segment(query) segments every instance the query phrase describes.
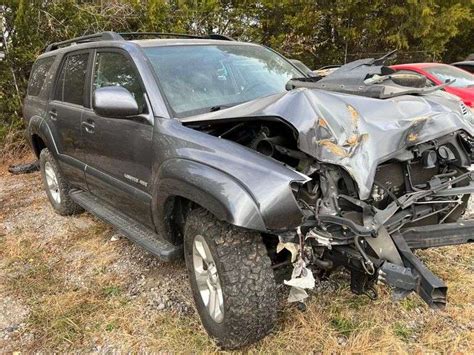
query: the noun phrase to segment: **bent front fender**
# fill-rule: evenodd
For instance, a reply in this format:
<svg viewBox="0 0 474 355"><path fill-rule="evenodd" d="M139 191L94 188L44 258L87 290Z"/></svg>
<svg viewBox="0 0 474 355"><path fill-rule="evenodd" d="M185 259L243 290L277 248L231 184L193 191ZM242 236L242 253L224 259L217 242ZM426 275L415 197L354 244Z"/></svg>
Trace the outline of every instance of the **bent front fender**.
<svg viewBox="0 0 474 355"><path fill-rule="evenodd" d="M166 201L171 197L180 196L196 203L212 213L219 219L240 227L261 231L280 230L294 228L301 223L303 216L291 192L290 177L283 179L279 174L279 181L272 180L270 172L268 181L260 181L252 186L219 169L195 161L184 159L171 159L164 162L155 178L152 190L153 198L153 214L157 228L161 231L166 230L164 225ZM268 195L273 195L273 203L269 203Z"/></svg>
<svg viewBox="0 0 474 355"><path fill-rule="evenodd" d="M160 174L156 178L152 191L155 210L153 214L159 221L163 221L166 211L164 211L165 203L169 197L179 196L187 199L207 209L219 219L241 227L264 231L265 225L256 203L250 194L231 177L216 169L193 161L181 159L173 159L164 163L160 170Z"/></svg>

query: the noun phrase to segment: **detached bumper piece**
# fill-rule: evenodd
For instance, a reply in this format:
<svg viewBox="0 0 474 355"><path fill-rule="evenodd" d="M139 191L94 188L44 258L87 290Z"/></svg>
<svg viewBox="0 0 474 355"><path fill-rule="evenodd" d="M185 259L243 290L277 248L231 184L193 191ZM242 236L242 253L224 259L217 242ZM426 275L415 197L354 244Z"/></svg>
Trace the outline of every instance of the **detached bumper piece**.
<svg viewBox="0 0 474 355"><path fill-rule="evenodd" d="M435 247L468 243L474 241L474 221L463 221L455 223L411 228L403 232L403 234L399 232L392 234L392 238L401 256L404 266L393 264L389 262L384 262L380 267L378 271L378 279L393 287L395 298L402 298L413 290L420 295L420 296L431 308L440 309L444 308L446 304L447 287L442 280L435 275L413 254L412 249Z"/></svg>
<svg viewBox="0 0 474 355"><path fill-rule="evenodd" d="M474 241L474 220L468 220L455 223L453 223L418 227L410 228L403 232L403 237L408 245L412 249L422 249L427 248L470 243Z"/></svg>

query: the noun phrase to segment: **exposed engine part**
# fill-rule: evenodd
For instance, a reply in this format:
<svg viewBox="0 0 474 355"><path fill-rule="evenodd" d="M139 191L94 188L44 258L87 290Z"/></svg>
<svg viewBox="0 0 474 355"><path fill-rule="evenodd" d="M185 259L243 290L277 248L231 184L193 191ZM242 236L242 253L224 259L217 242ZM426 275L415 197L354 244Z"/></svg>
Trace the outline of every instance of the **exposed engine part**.
<svg viewBox="0 0 474 355"><path fill-rule="evenodd" d="M270 120L260 121L256 120L242 121L216 122L211 125L204 125L196 127L210 134L233 141L253 149L264 155L280 161L288 165L305 174L312 174L316 168L312 164L314 160L297 148L297 143L296 134L293 128L280 120Z"/></svg>
<svg viewBox="0 0 474 355"><path fill-rule="evenodd" d="M324 270L330 270L334 268L334 262L333 264L332 260L326 260L318 258L314 258L313 260L312 258L312 263Z"/></svg>
<svg viewBox="0 0 474 355"><path fill-rule="evenodd" d="M277 132L275 136L268 126L262 125L260 129L256 136L250 144L250 148L254 149L260 153L278 160L285 161L289 158L297 160L303 160L308 158L304 153L294 149L288 148L291 144L287 135L281 135Z"/></svg>
<svg viewBox="0 0 474 355"><path fill-rule="evenodd" d="M470 194L474 191L474 175L458 166L466 156L463 145L451 144L457 138L452 135L434 142L428 142L414 148L413 158L406 161L393 161L381 164L377 170L371 197L368 201L360 201L356 197L345 195L349 189L338 169L323 167L317 171L321 187L321 196L317 199L314 210L314 220L307 220L306 240L317 250L322 250L311 262L329 272L338 265L343 265L351 270L351 290L356 293L376 297L376 292L373 286L375 281L382 281L394 287L394 297L400 298L405 296L413 290L417 291L426 302L435 307L442 307L445 301L445 287L411 254L393 241L392 236L405 230L420 225L431 225L448 221L452 215L457 219ZM419 279L427 279L427 284L419 284ZM452 239L466 242L463 236ZM436 238L431 243L440 243Z"/></svg>
<svg viewBox="0 0 474 355"><path fill-rule="evenodd" d="M383 200L387 197L387 194L384 188L380 186L375 183L372 189L371 197L375 202L379 202Z"/></svg>
<svg viewBox="0 0 474 355"><path fill-rule="evenodd" d="M287 143L285 137L278 135L273 136L268 126L262 126L257 134L250 144L250 147L263 154L267 156L273 157L277 152L274 146L281 146Z"/></svg>
<svg viewBox="0 0 474 355"><path fill-rule="evenodd" d="M314 239L319 246L323 246L329 248L327 249L332 249L333 238L332 238L331 234L328 233L318 232L313 229L307 234L307 238L314 238Z"/></svg>
<svg viewBox="0 0 474 355"><path fill-rule="evenodd" d="M423 166L424 168L431 169L435 168L438 161L438 159L436 151L432 150L427 150L423 152L422 157Z"/></svg>
<svg viewBox="0 0 474 355"><path fill-rule="evenodd" d="M447 146L444 145L444 146L439 147L437 152L439 157L440 157L443 162L448 162L452 161L457 159L456 158L453 151Z"/></svg>

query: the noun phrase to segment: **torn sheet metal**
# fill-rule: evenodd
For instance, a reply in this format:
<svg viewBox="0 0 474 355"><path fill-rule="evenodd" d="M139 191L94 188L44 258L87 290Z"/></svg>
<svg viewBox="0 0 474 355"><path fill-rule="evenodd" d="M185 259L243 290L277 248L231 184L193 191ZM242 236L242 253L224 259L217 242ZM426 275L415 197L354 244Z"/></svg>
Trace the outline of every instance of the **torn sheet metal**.
<svg viewBox="0 0 474 355"><path fill-rule="evenodd" d="M284 284L291 287L290 292L288 298L288 302L301 302L308 297L306 289L314 289L315 285L315 280L312 271L306 267L306 264L303 259L299 258L297 262L293 264L294 267L290 281L284 280Z"/></svg>

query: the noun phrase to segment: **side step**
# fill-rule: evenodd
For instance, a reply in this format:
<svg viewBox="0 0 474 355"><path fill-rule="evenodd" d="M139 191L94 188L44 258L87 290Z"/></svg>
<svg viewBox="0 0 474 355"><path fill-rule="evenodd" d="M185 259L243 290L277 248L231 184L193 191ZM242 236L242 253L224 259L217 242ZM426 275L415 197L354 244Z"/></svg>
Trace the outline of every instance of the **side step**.
<svg viewBox="0 0 474 355"><path fill-rule="evenodd" d="M74 190L70 192L71 198L82 207L104 221L111 224L118 229L129 239L164 261L170 261L182 258L183 252L183 247L174 245L163 239L153 231L112 207L105 204L88 192Z"/></svg>

